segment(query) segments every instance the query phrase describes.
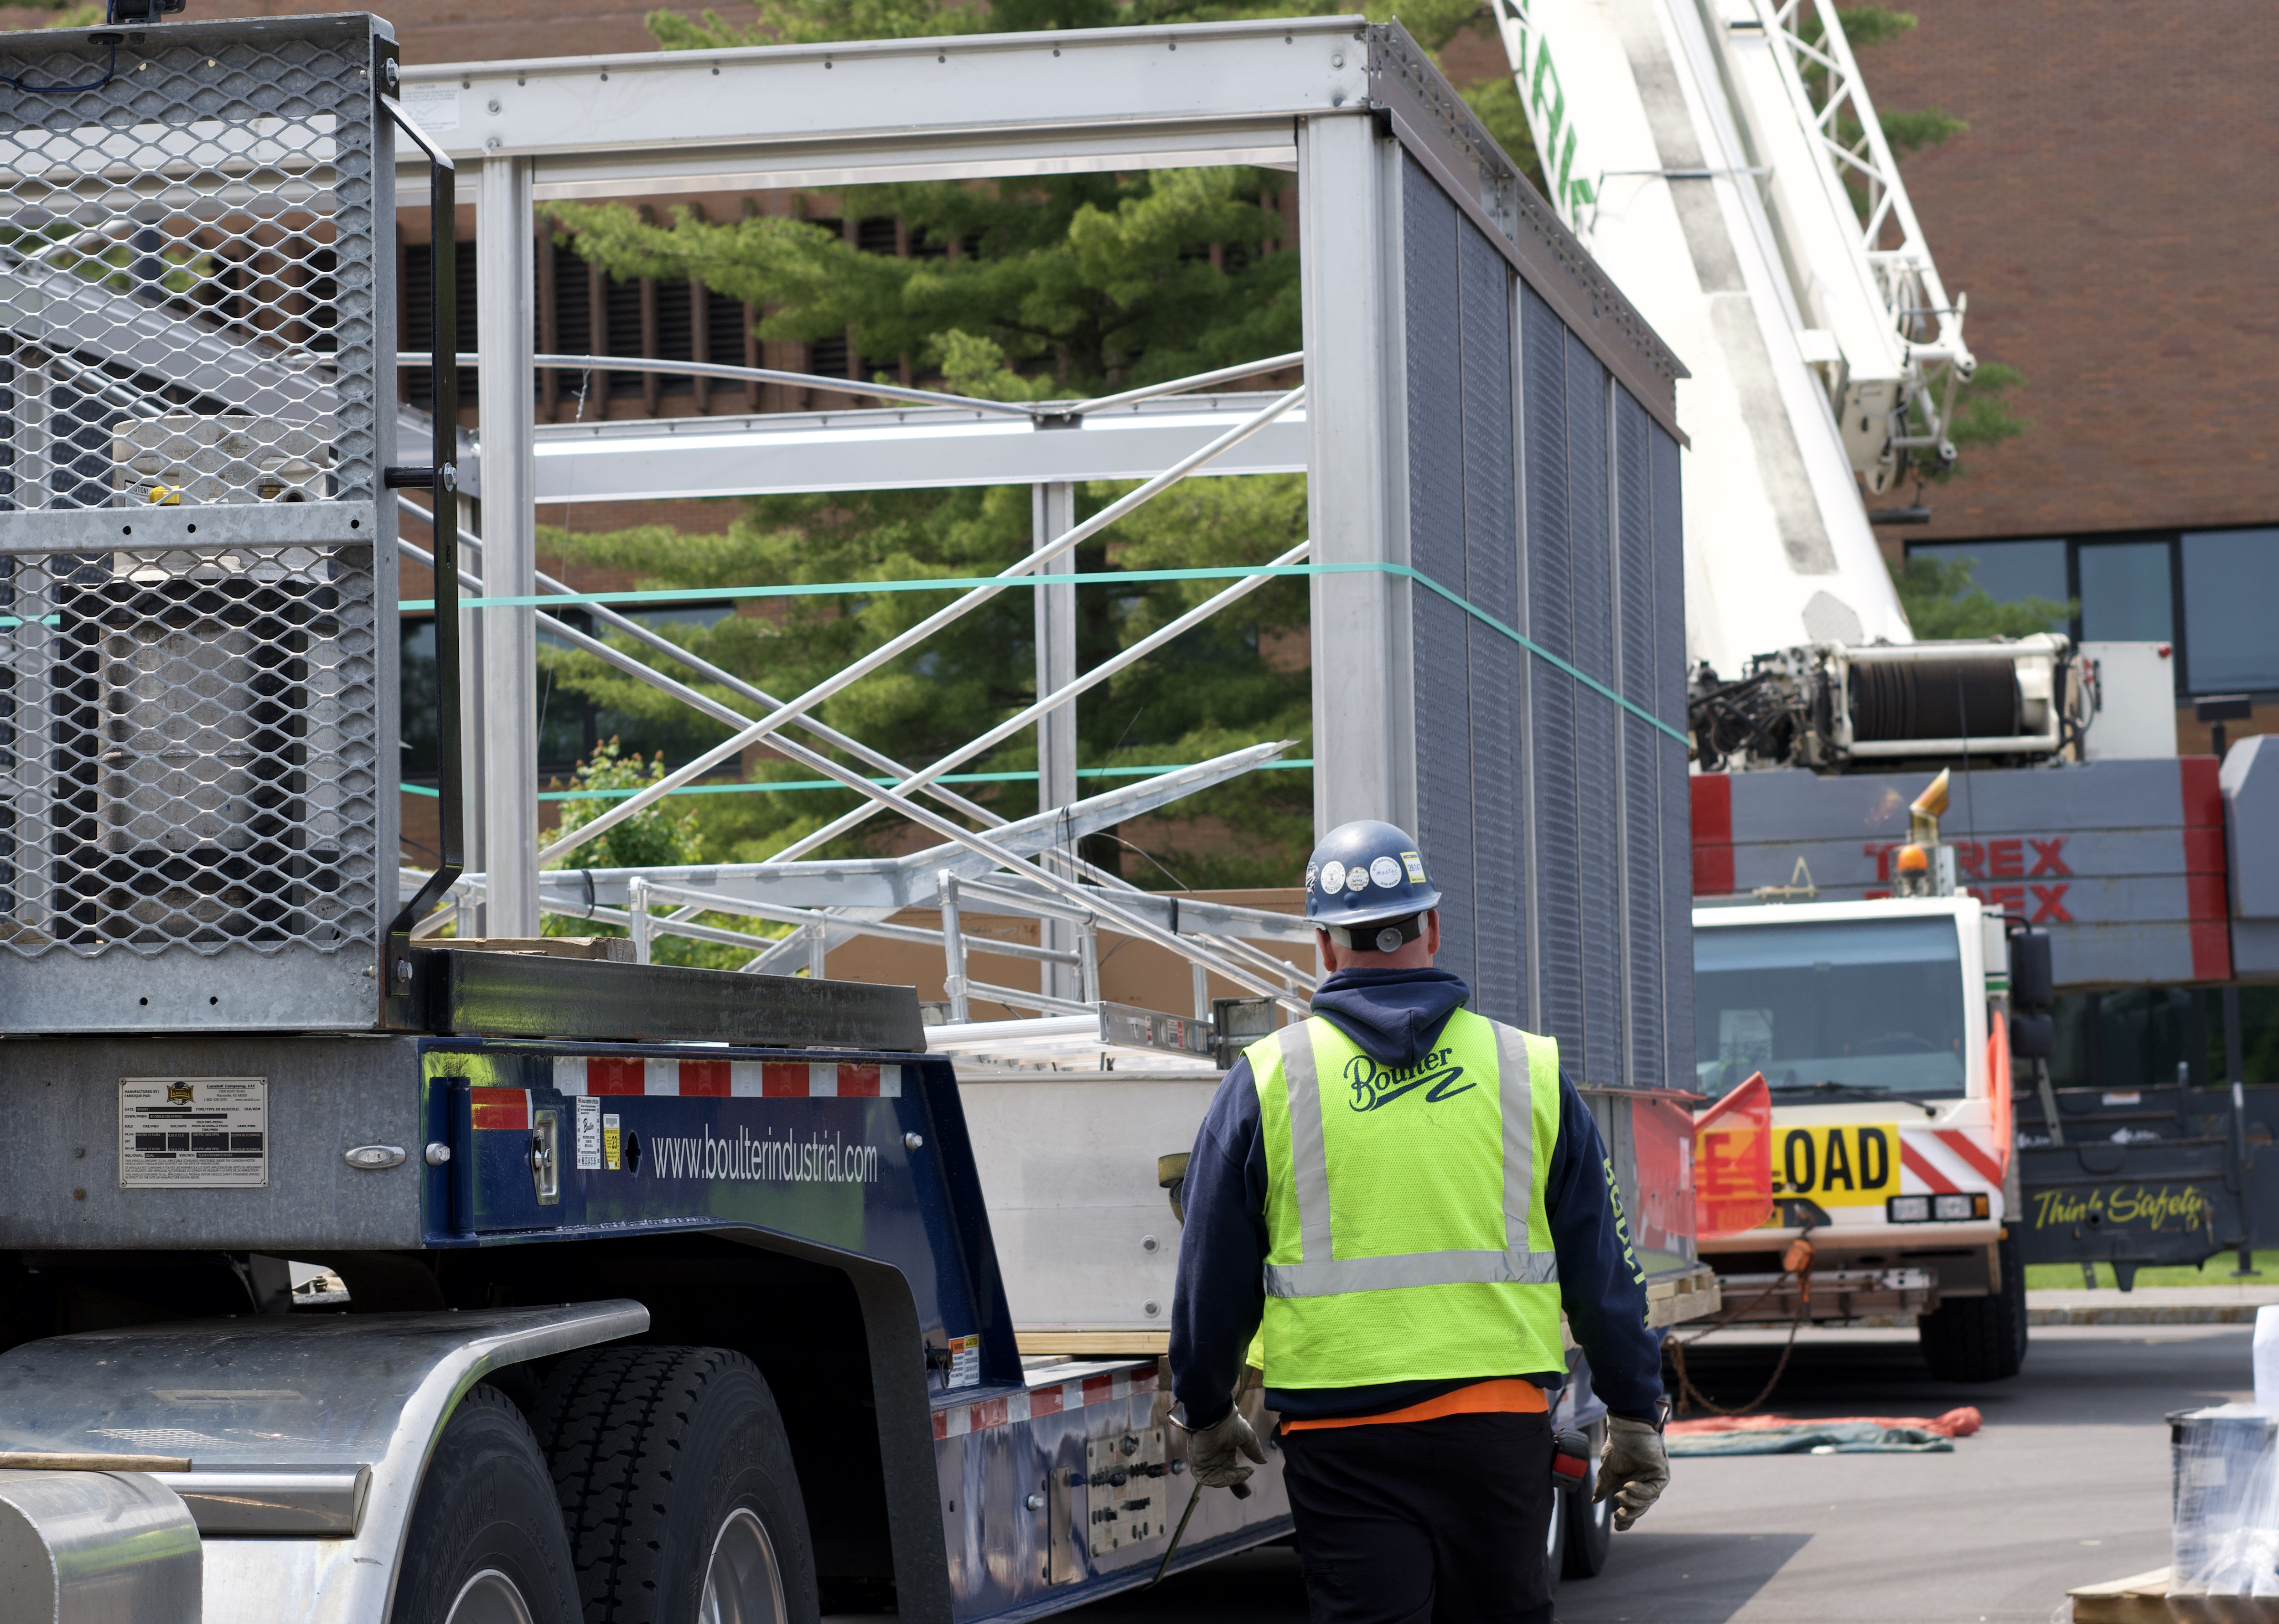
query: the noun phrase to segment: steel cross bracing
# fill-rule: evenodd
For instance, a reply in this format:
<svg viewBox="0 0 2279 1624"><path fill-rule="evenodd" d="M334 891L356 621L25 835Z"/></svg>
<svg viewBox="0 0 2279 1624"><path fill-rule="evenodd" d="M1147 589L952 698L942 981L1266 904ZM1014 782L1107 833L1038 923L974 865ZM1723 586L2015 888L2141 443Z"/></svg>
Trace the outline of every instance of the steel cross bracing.
<svg viewBox="0 0 2279 1624"><path fill-rule="evenodd" d="M871 765L886 767L903 780L892 788L860 783L873 808L895 804L915 789L939 795L955 809L988 823L1002 823L997 814L935 786L933 778L1135 662L1257 587L1268 578L1250 577L1238 582L1095 670L1070 680L1067 692L1052 693L923 772L915 773L802 715L794 718L824 741L847 750ZM674 869L647 870L633 878L626 900L640 957L646 962L648 937L652 929L710 941L748 943L764 950L747 968L763 969L781 944L694 923L702 898L673 886ZM713 717L736 726L749 727L748 719L727 706L541 611L537 623L573 647L595 655ZM1267 955L1234 943L1229 956L1178 945L1175 916L1166 934L1183 954L1265 992L1289 986L1287 969ZM756 688L692 656L621 615L594 606L606 623L779 711L783 707ZM462 876L451 911L430 916L418 933L430 936L448 923L459 923L461 902L487 892L487 877ZM778 741L779 750L813 770L844 778L843 769L804 747ZM815 954L828 950L833 915L799 909L794 919L811 922ZM851 814L819 835L793 845L777 861L788 861L861 820ZM684 904L673 916L651 923L645 902L651 890ZM405 554L432 570L434 555L412 542L399 543ZM482 592L482 578L462 565L459 580L474 593ZM898 932L861 924L847 934L894 935ZM1302 544L1274 561L1277 565L1294 563L1305 551ZM1112 880L1113 877L1082 864L1086 878ZM460 540L480 555L480 540L463 534ZM746 909L764 917L782 917L755 905ZM1120 881L1112 889L1144 895ZM1067 910L1040 904L1053 918ZM406 502L414 516L432 519L432 516ZM541 576L541 583L554 589L561 584ZM1247 767L1252 753L1236 753Z"/></svg>
<svg viewBox="0 0 2279 1624"><path fill-rule="evenodd" d="M1303 354L1292 353L1084 402L1001 403L779 370L669 360L627 368L622 357L537 356L532 364L640 370L769 382L908 402L895 407L535 425L535 501L546 504L1008 484L1041 485L1147 479L1223 433L1232 417L1255 412L1272 396L1262 393L1190 393L1263 372L1297 368ZM1306 465L1305 416L1299 407L1209 463L1208 475L1303 472ZM479 436L462 450L460 490L472 498L485 496ZM408 434L425 444L425 416L407 411Z"/></svg>

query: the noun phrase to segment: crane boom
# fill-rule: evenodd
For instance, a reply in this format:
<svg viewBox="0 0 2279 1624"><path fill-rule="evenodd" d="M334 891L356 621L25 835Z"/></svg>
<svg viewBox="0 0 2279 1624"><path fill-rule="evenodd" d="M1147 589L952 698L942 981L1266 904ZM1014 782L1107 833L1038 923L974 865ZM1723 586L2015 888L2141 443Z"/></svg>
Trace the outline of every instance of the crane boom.
<svg viewBox="0 0 2279 1624"><path fill-rule="evenodd" d="M1730 673L1753 655L1807 643L1909 642L1912 636L1876 546L1860 493L1887 491L1912 463L1948 461L1953 389L1974 364L1961 337L1962 302L1948 300L1832 5L1811 0L1496 0L1500 31L1554 204L1628 295L1676 344L1695 376L1680 384L1680 411L1693 438L1687 494L1689 648L1693 658Z"/></svg>

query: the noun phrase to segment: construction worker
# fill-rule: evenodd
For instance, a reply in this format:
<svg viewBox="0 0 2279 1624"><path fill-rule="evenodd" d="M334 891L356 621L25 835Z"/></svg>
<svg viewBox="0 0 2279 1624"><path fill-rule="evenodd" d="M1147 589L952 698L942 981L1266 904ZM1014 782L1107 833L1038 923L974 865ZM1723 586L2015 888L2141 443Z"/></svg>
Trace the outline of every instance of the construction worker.
<svg viewBox="0 0 2279 1624"><path fill-rule="evenodd" d="M1439 900L1416 843L1391 823L1364 820L1332 830L1308 862L1305 906L1326 971L1307 1018L1251 1046L1226 1076L1202 1122L1188 1163L1170 1348L1173 1385L1199 1484L1239 1484L1266 1453L1235 1399L1246 1364L1262 1361L1265 1408L1275 1413L1313 1624L1536 1624L1553 1616L1546 1541L1553 1511L1551 1394L1569 1375L1560 1325L1562 1306L1611 1417L1595 1498L1615 1499L1615 1527L1626 1530L1667 1485L1659 1337L1646 1326L1646 1280L1631 1250L1610 1162L1587 1107L1558 1067L1555 1043L1472 1014L1464 981L1431 965L1439 946Z"/></svg>

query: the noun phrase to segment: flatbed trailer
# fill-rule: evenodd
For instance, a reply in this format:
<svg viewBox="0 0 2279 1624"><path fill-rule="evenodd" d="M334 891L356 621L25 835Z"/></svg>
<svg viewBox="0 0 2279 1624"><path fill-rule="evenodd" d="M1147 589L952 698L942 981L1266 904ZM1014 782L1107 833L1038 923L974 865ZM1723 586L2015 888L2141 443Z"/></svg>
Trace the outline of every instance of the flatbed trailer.
<svg viewBox="0 0 2279 1624"><path fill-rule="evenodd" d="M203 1618L389 1619L424 1471L456 1402L481 1382L527 1400L566 1354L607 1344L714 1349L750 1360L772 1396L801 1491L769 1536L779 1587L772 1608L717 1580L747 1616L801 1620L891 1598L901 1613L938 1620L1023 1619L1109 1594L1151 1578L1192 1489L1155 1359L1024 1360L1017 1349L955 1080L948 1059L918 1051L918 1007L910 991L740 977L741 1026L778 1038L767 1046L673 1037L714 1030L725 1013L705 973L520 957L510 967L526 984L605 980L646 1008L645 1032L533 1039L441 1019L448 1030L381 1036L77 1038L11 1042L0 1117L22 1153L1 1236L17 1336L42 1312L65 1334L21 1341L0 1358L0 1447L16 1456L150 1458L132 1492L170 1505L203 1563ZM259 1132L258 1179L231 1189L150 1187L132 1142L154 1084L195 1117L218 1091L263 1095ZM1245 1500L1205 1495L1174 1562L1181 1568L1289 1531L1276 1464ZM349 1308L297 1308L281 1282L288 1260L324 1263L348 1284ZM465 981L471 952L419 950L421 983Z"/></svg>

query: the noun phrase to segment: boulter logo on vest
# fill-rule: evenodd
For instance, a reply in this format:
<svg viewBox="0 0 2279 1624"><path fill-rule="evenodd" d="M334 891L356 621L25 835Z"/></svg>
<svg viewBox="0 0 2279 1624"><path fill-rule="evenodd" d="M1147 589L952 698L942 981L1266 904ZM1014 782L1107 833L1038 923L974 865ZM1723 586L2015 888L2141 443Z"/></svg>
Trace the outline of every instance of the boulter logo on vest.
<svg viewBox="0 0 2279 1624"><path fill-rule="evenodd" d="M1347 1063L1344 1075L1354 1094L1350 1107L1358 1113L1376 1110L1430 1084L1424 1098L1428 1103L1437 1103L1477 1086L1474 1082L1458 1083L1464 1075L1464 1067L1450 1064L1451 1048L1438 1049L1414 1066L1400 1069L1383 1067L1366 1055L1357 1055Z"/></svg>

